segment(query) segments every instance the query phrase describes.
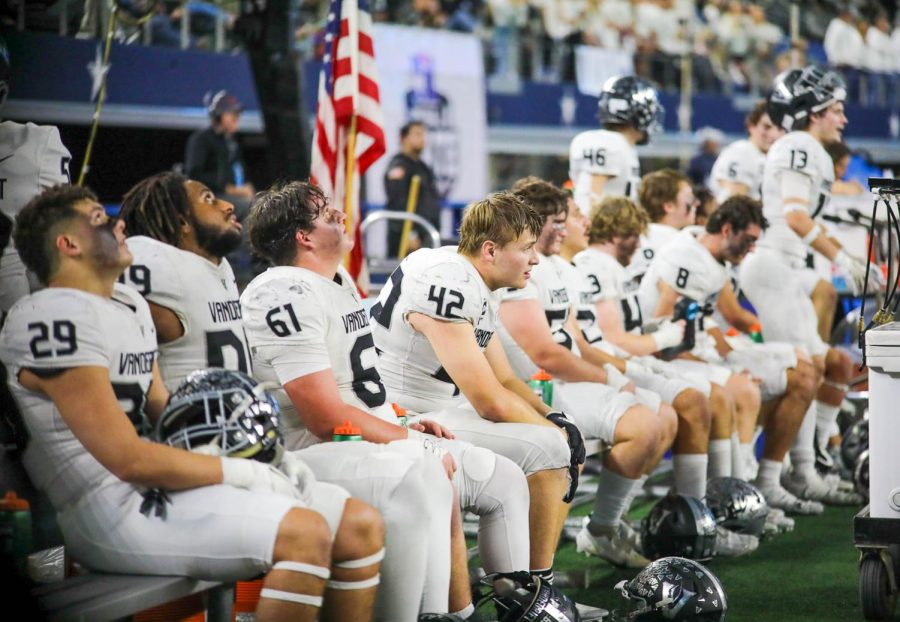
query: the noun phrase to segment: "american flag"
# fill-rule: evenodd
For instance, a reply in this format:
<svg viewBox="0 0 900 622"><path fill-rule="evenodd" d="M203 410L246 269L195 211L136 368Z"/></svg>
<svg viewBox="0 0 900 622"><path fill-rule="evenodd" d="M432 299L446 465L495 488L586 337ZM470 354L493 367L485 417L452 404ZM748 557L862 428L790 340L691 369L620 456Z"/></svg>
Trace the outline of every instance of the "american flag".
<svg viewBox="0 0 900 622"><path fill-rule="evenodd" d="M312 146L311 179L331 198L335 207L343 206L356 243L347 263L348 270L365 292L367 279L360 229L361 212L359 196L360 178L373 163L386 152L377 70L374 57L371 19L368 0L331 0L326 28L324 59L319 81L316 123ZM354 154L349 154L352 119L356 117L356 136ZM348 157L354 158L348 203L347 174Z"/></svg>

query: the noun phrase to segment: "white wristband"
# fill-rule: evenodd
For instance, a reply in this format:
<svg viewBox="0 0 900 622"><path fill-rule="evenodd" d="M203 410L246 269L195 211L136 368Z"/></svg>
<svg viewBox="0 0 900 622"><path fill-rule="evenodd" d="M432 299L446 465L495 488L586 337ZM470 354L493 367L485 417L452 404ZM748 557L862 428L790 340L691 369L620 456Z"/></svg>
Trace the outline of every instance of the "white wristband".
<svg viewBox="0 0 900 622"><path fill-rule="evenodd" d="M813 228L800 240L807 246L811 246L812 244L819 236L823 232L821 227L818 223L814 223Z"/></svg>

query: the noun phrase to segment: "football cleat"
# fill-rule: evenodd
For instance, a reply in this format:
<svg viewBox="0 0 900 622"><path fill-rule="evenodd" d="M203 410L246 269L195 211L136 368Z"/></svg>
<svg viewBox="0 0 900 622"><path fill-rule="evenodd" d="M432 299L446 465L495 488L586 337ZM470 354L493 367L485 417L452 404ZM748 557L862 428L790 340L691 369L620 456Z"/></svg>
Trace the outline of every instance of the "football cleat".
<svg viewBox="0 0 900 622"><path fill-rule="evenodd" d="M631 547L627 541L623 538L618 529L610 536L596 536L590 533L586 524L576 536L576 551L587 556L597 556L616 566L630 568L644 568L650 561Z"/></svg>
<svg viewBox="0 0 900 622"><path fill-rule="evenodd" d="M824 506L817 501L808 500L799 498L780 485L769 487L764 487L757 481L753 483L759 488L766 500L769 507L780 509L789 514L814 515L821 514L824 510Z"/></svg>

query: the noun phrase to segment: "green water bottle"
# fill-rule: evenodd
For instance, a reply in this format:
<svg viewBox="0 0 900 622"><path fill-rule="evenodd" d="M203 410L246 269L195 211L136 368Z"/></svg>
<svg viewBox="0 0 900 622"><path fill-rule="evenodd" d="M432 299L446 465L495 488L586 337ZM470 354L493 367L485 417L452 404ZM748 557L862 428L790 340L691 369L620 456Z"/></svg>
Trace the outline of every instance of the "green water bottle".
<svg viewBox="0 0 900 622"><path fill-rule="evenodd" d="M761 331L761 326L759 323L755 323L750 327L749 332L749 336L751 340L757 343L763 343L763 337Z"/></svg>
<svg viewBox="0 0 900 622"><path fill-rule="evenodd" d="M0 553L14 559L20 571L24 572L28 556L32 551L32 525L30 507L28 501L18 497L14 492L10 491L0 501Z"/></svg>
<svg viewBox="0 0 900 622"><path fill-rule="evenodd" d="M345 421L342 425L335 427L333 433L333 442L356 441L362 441L363 439L360 428L353 426L350 421Z"/></svg>
<svg viewBox="0 0 900 622"><path fill-rule="evenodd" d="M553 387L552 376L548 374L545 370L541 369L532 376L529 385L536 395L548 406L552 406L553 398Z"/></svg>
<svg viewBox="0 0 900 622"><path fill-rule="evenodd" d="M407 427L408 423L407 410L395 403L391 403L392 407L397 418L397 423L403 427Z"/></svg>

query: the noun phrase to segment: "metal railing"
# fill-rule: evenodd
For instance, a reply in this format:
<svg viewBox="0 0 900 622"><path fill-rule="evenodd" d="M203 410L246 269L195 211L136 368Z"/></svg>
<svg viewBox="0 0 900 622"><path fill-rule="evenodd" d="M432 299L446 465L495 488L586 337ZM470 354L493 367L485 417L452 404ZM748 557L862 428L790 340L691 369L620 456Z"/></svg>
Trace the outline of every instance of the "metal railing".
<svg viewBox="0 0 900 622"><path fill-rule="evenodd" d="M424 229L430 242L430 248L438 248L442 245L440 234L432 224L420 215L413 213L384 210L377 210L367 215L360 224L361 235L365 236L366 232L373 224L385 220L411 221ZM400 262L399 257L377 258L367 258L366 259L370 276L379 275L390 275Z"/></svg>

